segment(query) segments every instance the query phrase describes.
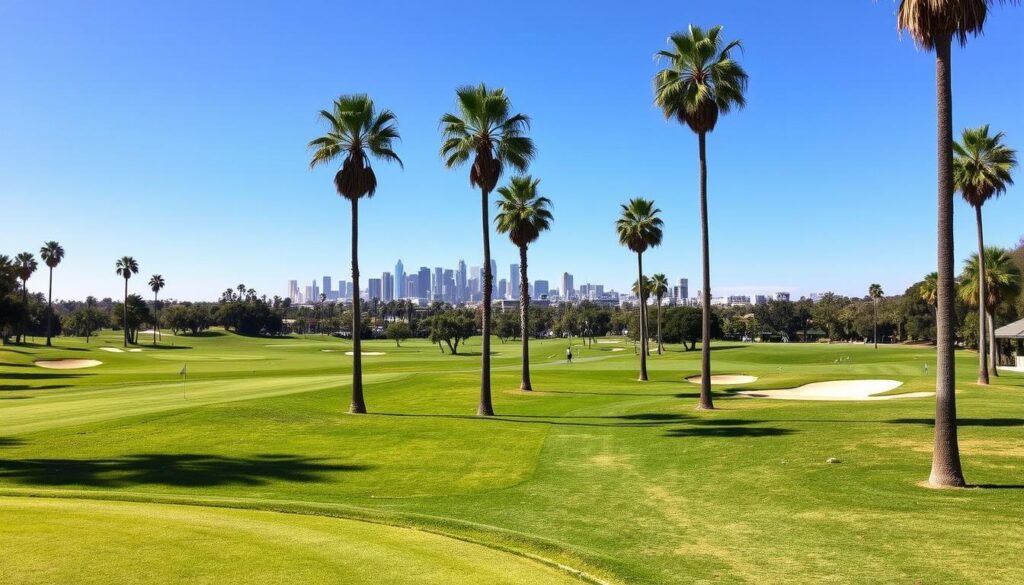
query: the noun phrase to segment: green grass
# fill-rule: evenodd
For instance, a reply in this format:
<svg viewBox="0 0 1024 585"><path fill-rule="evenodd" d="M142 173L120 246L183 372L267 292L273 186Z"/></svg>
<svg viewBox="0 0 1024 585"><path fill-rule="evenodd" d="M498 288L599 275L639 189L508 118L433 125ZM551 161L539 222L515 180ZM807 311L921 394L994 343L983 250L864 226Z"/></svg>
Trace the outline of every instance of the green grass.
<svg viewBox="0 0 1024 585"><path fill-rule="evenodd" d="M199 338L165 336L165 346L136 353L107 353L97 347L118 345L116 332L86 343L62 339L53 347L0 348L0 548L6 552L0 581L62 583L75 567L99 565L94 581L244 582L258 571L310 581L385 582L555 582L577 577L550 567L559 563L610 582L1024 583L1024 571L1013 552L1024 548L1024 375L1006 374L988 389L973 385L975 355L958 356L960 433L965 473L977 490L929 490L918 485L929 473L933 398L874 402L791 402L738 397L733 390L781 388L834 379L883 378L904 381L894 393L934 390L934 350L925 347L716 344L714 371L761 376L754 385L716 388L716 412L695 412L697 387L682 380L699 371L699 353L673 350L649 360L652 382L636 383L637 360L629 343L574 348L579 364L564 364L565 341L533 342L534 393L518 392L518 343L493 344L495 420L475 418L479 356L450 356L423 342L368 342L363 350L387 353L363 358L369 416L348 416L348 342L329 338L251 339L218 332ZM99 359L104 365L82 370L45 370L31 365L37 359ZM145 543L142 565L125 556L117 541ZM184 398L178 371L188 363L189 379ZM199 568L188 568L188 555L204 556ZM125 527L124 517L140 518L136 526ZM480 351L478 338L465 351Z"/></svg>

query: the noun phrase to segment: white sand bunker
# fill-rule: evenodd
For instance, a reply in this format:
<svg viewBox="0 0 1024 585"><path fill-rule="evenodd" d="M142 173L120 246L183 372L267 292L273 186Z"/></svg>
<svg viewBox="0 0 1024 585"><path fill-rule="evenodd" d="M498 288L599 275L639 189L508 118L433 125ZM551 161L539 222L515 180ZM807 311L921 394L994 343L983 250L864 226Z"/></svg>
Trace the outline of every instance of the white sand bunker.
<svg viewBox="0 0 1024 585"><path fill-rule="evenodd" d="M134 353L141 352L144 350L137 348L133 348L126 351Z"/></svg>
<svg viewBox="0 0 1024 585"><path fill-rule="evenodd" d="M622 340L598 340L597 343L600 344L615 344L622 343Z"/></svg>
<svg viewBox="0 0 1024 585"><path fill-rule="evenodd" d="M68 369L76 369L93 367L101 365L103 363L97 360L77 359L65 359L61 360L42 360L34 362L36 366L48 369L55 369L59 370Z"/></svg>
<svg viewBox="0 0 1024 585"><path fill-rule="evenodd" d="M882 400L933 396L934 392L915 392L895 395L875 396L877 394L889 391L901 386L902 382L891 380L841 380L834 381L811 383L795 388L789 389L754 391L743 391L738 394L754 397L789 400L851 401Z"/></svg>
<svg viewBox="0 0 1024 585"><path fill-rule="evenodd" d="M624 351L624 348L611 348L610 351L615 352Z"/></svg>
<svg viewBox="0 0 1024 585"><path fill-rule="evenodd" d="M123 349L112 347L101 347L100 350L113 353L123 353L124 351Z"/></svg>
<svg viewBox="0 0 1024 585"><path fill-rule="evenodd" d="M752 383L758 380L759 377L747 375L712 375L710 381L711 385L740 384L747 384ZM699 375L695 376L687 377L687 381L694 384L700 384L702 380L702 376Z"/></svg>
<svg viewBox="0 0 1024 585"><path fill-rule="evenodd" d="M365 351L360 353L363 356L374 356L385 355L385 352L367 352ZM354 356L354 352L352 351L348 351L344 353L349 356Z"/></svg>

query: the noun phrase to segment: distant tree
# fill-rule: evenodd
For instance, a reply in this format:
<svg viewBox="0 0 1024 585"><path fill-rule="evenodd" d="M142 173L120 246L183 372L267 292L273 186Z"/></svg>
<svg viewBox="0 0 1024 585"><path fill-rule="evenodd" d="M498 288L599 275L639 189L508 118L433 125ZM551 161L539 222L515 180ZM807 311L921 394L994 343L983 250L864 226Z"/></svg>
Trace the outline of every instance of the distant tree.
<svg viewBox="0 0 1024 585"><path fill-rule="evenodd" d="M441 119L442 136L443 140L440 153L446 167L452 170L471 160L470 184L481 191L481 219L483 252L482 287L483 294L482 311L482 368L480 401L477 416L494 416L491 397L490 348L493 275L491 274L489 204L489 195L495 188L506 166L524 174L535 154L534 142L526 135L530 122L524 114L513 114L510 100L503 89L490 89L482 83L477 86L461 86L456 91L458 112L444 114Z"/></svg>
<svg viewBox="0 0 1024 585"><path fill-rule="evenodd" d="M133 257L125 256L115 262L116 273L124 278L124 301L121 306L124 312L122 316L122 323L129 323L129 317L127 311L129 310L128 295L128 282L132 275L138 273L139 269L137 261ZM127 347L130 339L128 328L124 328L124 347Z"/></svg>
<svg viewBox="0 0 1024 585"><path fill-rule="evenodd" d="M143 298L136 294L127 295L125 303L115 303L112 310L112 324L123 329L128 343L137 344L138 340L138 332L141 326L146 323L151 323L152 317L148 306Z"/></svg>
<svg viewBox="0 0 1024 585"><path fill-rule="evenodd" d="M814 305L812 311L812 317L815 323L826 331L830 341L836 339L838 334L837 328L839 324L839 311L847 304L848 300L832 292L826 292Z"/></svg>
<svg viewBox="0 0 1024 585"><path fill-rule="evenodd" d="M60 264L66 252L57 241L46 241L40 250L40 256L49 269L48 303L46 321L46 347L51 346L52 325L51 327L53 310L52 303L52 293L53 269Z"/></svg>
<svg viewBox="0 0 1024 585"><path fill-rule="evenodd" d="M709 243L707 192L706 136L715 129L719 116L744 107L748 76L740 64L733 59L732 54L735 49L742 48L740 41L725 42L721 35L722 26L714 26L707 30L690 24L688 31L674 33L669 38L670 49L658 52L655 57L668 63L667 67L658 72L654 79L655 102L662 110L667 119L674 119L688 126L698 137L700 181L700 199L702 274L703 278L701 307L703 317L700 409L712 409L710 352L711 328Z"/></svg>
<svg viewBox="0 0 1024 585"><path fill-rule="evenodd" d="M638 280L642 305L646 289L642 284L644 281L642 255L647 249L661 245L663 234L662 230L663 222L659 216L661 210L656 208L653 201L641 198L635 198L630 200L628 204L621 205L621 216L616 222L616 229L620 245L627 247L637 255ZM640 368L639 381L648 381L646 362L646 351L642 349L640 353ZM640 318L640 336L642 340L647 338L645 318Z"/></svg>
<svg viewBox="0 0 1024 585"><path fill-rule="evenodd" d="M551 201L546 197L541 196L538 191L539 180L529 176L517 176L512 178L509 185L498 188L498 212L495 219L498 232L508 235L512 243L518 247L520 256L519 268L520 272L520 325L522 349L522 369L520 390L532 391L529 361L529 281L527 267L527 256L528 246L538 239L539 235L550 228L553 217L550 211Z"/></svg>
<svg viewBox="0 0 1024 585"><path fill-rule="evenodd" d="M990 344L990 363L985 364L986 369L991 368L993 375L999 376L995 361L994 321L997 309L1004 302L1012 303L1022 292L1022 274L1007 251L997 247L986 247L983 260L979 263L978 254L972 254L965 262L959 289L961 299L971 306L979 303L978 293L984 286L985 294L983 308L988 324L987 338ZM978 343L980 352L982 347L986 342L986 335L979 329Z"/></svg>
<svg viewBox="0 0 1024 585"><path fill-rule="evenodd" d="M668 343L681 343L686 351L694 351L696 344L701 338L702 332L703 318L701 310L696 307L670 307L665 312L663 330L664 339ZM712 313L712 337L721 337L722 332L719 315Z"/></svg>
<svg viewBox="0 0 1024 585"><path fill-rule="evenodd" d="M353 380L350 413L366 413L362 382L361 353L361 321L358 252L358 200L364 197L372 197L376 192L377 180L371 165L371 158L397 163L402 167L402 162L393 149L394 143L400 140L395 113L389 110L377 111L372 99L365 95L347 95L335 100L332 112L321 110L320 117L328 123L328 133L311 141L308 147L314 151L310 164L311 168L343 158L342 164L334 179L337 192L351 203L352 212L351 221L352 286L355 292L352 296L353 316L352 334L353 344Z"/></svg>
<svg viewBox="0 0 1024 585"><path fill-rule="evenodd" d="M669 289L669 283L667 277L662 273L656 273L651 278L650 287L651 292L655 297L657 304L657 351L660 356L662 353L662 316L661 312L662 302Z"/></svg>
<svg viewBox="0 0 1024 585"><path fill-rule="evenodd" d="M520 324L518 321L517 316L510 312L500 311L494 319L493 327L494 333L503 343L510 338L517 338L520 334Z"/></svg>
<svg viewBox="0 0 1024 585"><path fill-rule="evenodd" d="M428 318L429 330L429 340L433 343L443 343L448 346L451 355L456 355L459 344L473 335L476 329L475 320L471 313L464 310L453 309L439 313Z"/></svg>
<svg viewBox="0 0 1024 585"><path fill-rule="evenodd" d="M22 293L23 317L20 330L18 342L22 343L24 342L29 313L28 308L28 298L27 281L38 268L38 264L34 256L28 252L22 252L17 255L15 259L15 264L18 276L22 282Z"/></svg>
<svg viewBox="0 0 1024 585"><path fill-rule="evenodd" d="M390 339L393 339L396 343L396 347L400 347L400 342L412 336L412 332L408 324L404 321L393 321L385 330L385 336Z"/></svg>
<svg viewBox="0 0 1024 585"><path fill-rule="evenodd" d="M17 288L18 266L6 255L0 255L0 343L6 345L10 336L20 325L23 321L24 312L23 305L17 301L14 295Z"/></svg>
<svg viewBox="0 0 1024 585"><path fill-rule="evenodd" d="M869 286L868 295L872 301L873 309L873 340L874 348L877 349L878 319L878 301L884 296L884 292L879 284L875 283Z"/></svg>
<svg viewBox="0 0 1024 585"><path fill-rule="evenodd" d="M987 319L984 300L986 296L985 262L986 258L983 232L982 207L988 200L1005 192L1008 186L1013 184L1011 172L1017 163L1015 151L1004 144L1002 131L990 136L988 124L977 128L963 130L961 142L953 142L953 175L955 188L975 210L978 251L982 262L977 266L980 276L976 281L978 298L974 303L978 308L978 343L979 363L978 384L989 384L989 373L986 352ZM993 366L993 374L998 375L997 369Z"/></svg>
<svg viewBox="0 0 1024 585"><path fill-rule="evenodd" d="M155 347L157 340L157 335L159 327L159 322L155 312L158 310L158 293L165 285L165 281L161 274L153 274L148 283L154 294L154 313L153 336L153 344Z"/></svg>

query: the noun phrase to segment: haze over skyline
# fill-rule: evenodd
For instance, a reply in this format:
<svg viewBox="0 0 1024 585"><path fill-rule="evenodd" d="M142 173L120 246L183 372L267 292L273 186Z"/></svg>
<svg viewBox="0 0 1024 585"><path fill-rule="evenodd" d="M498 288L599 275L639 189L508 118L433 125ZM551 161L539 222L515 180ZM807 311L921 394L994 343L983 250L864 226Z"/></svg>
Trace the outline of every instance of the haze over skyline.
<svg viewBox="0 0 1024 585"><path fill-rule="evenodd" d="M0 187L7 221L0 233L0 253L37 252L44 240L58 239L68 252L54 277L54 298L118 297L124 282L113 272L116 258L132 254L142 269L130 286L140 293L153 272L167 278L162 297L209 301L241 281L262 293L283 295L287 279L349 278L349 206L333 191L332 170L309 171L306 143L323 132L315 114L340 94L365 92L398 115L404 169L377 163L378 195L360 205L362 285L402 259L408 266L480 265L479 194L468 186L468 169L445 171L438 156L438 117L454 108L454 87L481 82L506 88L516 110L531 115L538 156L530 171L554 203L555 224L530 250L530 278L556 280L562 272L624 292L634 280L634 255L617 244L613 224L621 203L634 196L651 197L664 212L665 243L644 256L646 270L690 279L691 295L700 288L696 139L689 130L664 120L652 103L651 77L658 68L652 57L671 32L692 24L724 24L726 37L743 39L750 84L747 109L724 116L708 141L713 296L788 291L795 297L825 290L861 297L873 281L894 295L935 269L934 57L895 33L893 1L826 3L807 1L784 3L653 2L649 10L620 12L614 4L519 2L517 15L492 35L456 34L497 18L499 6L442 11L420 2L385 2L372 6L317 2L299 9L269 2L172 4L7 2L0 5ZM1024 79L1003 74L1009 56L1024 55L1024 11L995 8L999 13L966 51L953 48L954 129L990 123L1013 148L1024 149ZM1024 195L1018 185L985 206L986 244L1012 246L1024 233ZM956 197L957 271L974 247L974 214ZM518 257L513 245L495 233L491 245L501 273ZM45 270L29 281L30 291L45 290ZM795 28L794 22L819 22L822 26Z"/></svg>

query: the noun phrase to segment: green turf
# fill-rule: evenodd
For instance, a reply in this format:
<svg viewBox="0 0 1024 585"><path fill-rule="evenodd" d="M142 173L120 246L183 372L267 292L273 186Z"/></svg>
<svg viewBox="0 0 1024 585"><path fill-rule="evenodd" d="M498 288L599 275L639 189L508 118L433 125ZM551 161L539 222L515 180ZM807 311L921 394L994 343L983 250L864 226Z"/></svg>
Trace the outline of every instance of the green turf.
<svg viewBox="0 0 1024 585"><path fill-rule="evenodd" d="M438 582L495 582L521 571L538 572L517 582L572 576L512 553L566 565L611 582L1024 583L1024 570L1011 551L1024 549L1024 375L1007 374L987 389L974 385L975 354L958 356L962 453L968 481L983 488L953 491L922 489L929 467L933 398L873 402L801 402L742 398L734 390L779 388L834 379L883 378L906 382L892 393L933 390L934 349L848 345L715 345L715 372L757 375L754 385L716 387L716 412L695 412L697 387L682 380L699 370L699 354L674 348L649 360L652 382L638 383L632 343L576 345L577 364L564 364L565 341L533 342L534 393L518 392L518 343L494 343L495 420L475 418L479 355L448 356L425 342L367 342L363 350L387 353L363 358L369 416L348 416L348 342L329 338L254 339L216 332L199 338L166 336L162 347L135 353L107 353L97 347L118 345L116 332L85 342L59 339L55 347L0 348L0 494L0 550L35 551L5 556L5 568L16 582L65 582L59 562L51 572L35 573L54 537L61 506L74 506L60 550L79 547L95 560L115 555L86 527L117 524L128 499L146 521L122 538L152 541L149 580L207 582L183 569L180 541L193 533L172 528L196 514L200 545L231 553L204 566L232 583L243 579L248 564L320 579L309 563L324 552L309 543L321 538L340 548L362 541L367 559L335 559L321 574L373 580L394 556L389 582L422 582L419 571L436 571ZM403 538L424 533L381 528L379 523L414 527L488 546L485 560L481 547L433 535L423 555L396 556ZM274 534L297 534L286 543L266 543L254 530L210 530L232 522L273 526ZM82 370L42 370L34 359L100 359L104 365ZM51 507L26 505L25 495L57 497ZM178 372L188 363L189 381L184 393ZM264 515L215 507L289 512ZM337 518L367 519L375 524L343 522ZM466 350L480 351L478 338Z"/></svg>

